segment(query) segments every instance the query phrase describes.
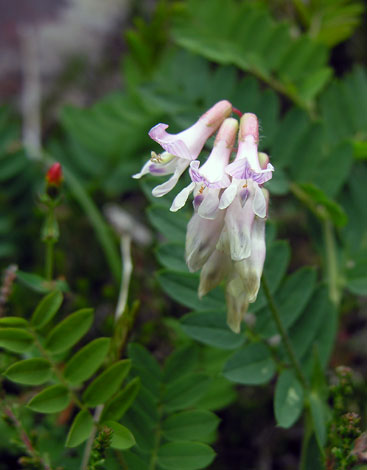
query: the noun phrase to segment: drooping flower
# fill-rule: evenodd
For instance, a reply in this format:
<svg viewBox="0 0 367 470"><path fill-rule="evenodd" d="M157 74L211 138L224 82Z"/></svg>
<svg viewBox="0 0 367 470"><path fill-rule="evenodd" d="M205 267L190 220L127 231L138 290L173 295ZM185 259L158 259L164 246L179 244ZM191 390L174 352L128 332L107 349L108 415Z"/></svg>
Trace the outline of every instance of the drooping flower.
<svg viewBox="0 0 367 470"><path fill-rule="evenodd" d="M191 162L189 171L192 182L180 192L174 199L170 210L174 212L178 210L184 206L191 192L194 192L194 207L200 217L207 219L213 219L217 217L218 213L220 191L225 188L230 184L230 178L224 171L228 163L235 141L238 128L238 123L236 119L232 118L226 118L222 124L216 137L212 151L204 164L200 168L200 162L196 160Z"/></svg>
<svg viewBox="0 0 367 470"><path fill-rule="evenodd" d="M198 292L200 297L204 295L219 284L222 280L226 278L227 321L233 331L239 332L241 322L249 304L256 300L259 288L266 253L265 240L265 224L268 207L268 192L262 188L262 184L270 179L274 170L266 154L258 154L257 148L258 140L258 124L256 116L252 114L245 114L240 120L239 141L239 146L235 161L226 167L226 173L232 177L232 183L222 192L219 205L221 217L217 221L222 225L211 231L211 243L201 248L201 252L209 251L210 255L201 258L204 263L199 263L202 267ZM196 236L203 242L201 235L197 233ZM213 239L217 240L213 249Z"/></svg>
<svg viewBox="0 0 367 470"><path fill-rule="evenodd" d="M173 174L165 183L155 187L152 192L154 196L159 197L163 196L173 189L182 174L190 164L194 160L198 157L206 141L219 127L225 118L229 116L232 110L232 106L230 102L226 100L222 100L209 109L205 114L201 116L197 122L187 129L177 134L170 134L166 132L168 125L160 123L153 127L149 132L150 137L162 146L165 151L161 154L157 154L152 152L150 161L146 162L141 171L133 176L136 180L146 174L159 175Z"/></svg>

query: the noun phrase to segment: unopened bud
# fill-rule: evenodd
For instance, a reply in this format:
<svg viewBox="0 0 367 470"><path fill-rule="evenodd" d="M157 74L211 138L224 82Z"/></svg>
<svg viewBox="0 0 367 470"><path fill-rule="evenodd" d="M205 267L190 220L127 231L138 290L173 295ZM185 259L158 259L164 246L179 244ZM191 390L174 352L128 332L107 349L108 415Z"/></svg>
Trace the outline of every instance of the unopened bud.
<svg viewBox="0 0 367 470"><path fill-rule="evenodd" d="M259 140L258 120L256 115L252 113L245 113L242 117L240 121L240 131L239 140L248 140L252 137L253 141L257 144Z"/></svg>
<svg viewBox="0 0 367 470"><path fill-rule="evenodd" d="M232 118L226 118L219 129L218 133L215 140L215 144L216 144L221 141L225 141L227 145L228 148L232 148L235 142L238 128L238 122L236 119Z"/></svg>
<svg viewBox="0 0 367 470"><path fill-rule="evenodd" d="M230 115L232 111L232 104L226 100L222 100L217 103L209 109L206 113L201 116L200 120L204 120L207 126L218 128L222 121Z"/></svg>
<svg viewBox="0 0 367 470"><path fill-rule="evenodd" d="M63 177L62 168L60 163L56 162L49 169L46 174L45 178L49 186L50 185L51 185L59 187L63 181Z"/></svg>
<svg viewBox="0 0 367 470"><path fill-rule="evenodd" d="M266 169L269 162L269 157L266 153L260 152L259 151L258 156L259 162L262 169Z"/></svg>

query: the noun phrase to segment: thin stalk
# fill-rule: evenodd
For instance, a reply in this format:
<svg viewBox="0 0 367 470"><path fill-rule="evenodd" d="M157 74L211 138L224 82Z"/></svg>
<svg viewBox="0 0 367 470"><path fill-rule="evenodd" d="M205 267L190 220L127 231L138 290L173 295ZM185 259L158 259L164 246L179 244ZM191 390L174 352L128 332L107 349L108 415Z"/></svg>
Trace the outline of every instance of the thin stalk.
<svg viewBox="0 0 367 470"><path fill-rule="evenodd" d="M307 409L306 408L305 419L304 433L303 435L301 451L300 464L299 470L306 470L307 458L307 452L309 444L310 439L312 435L313 430L312 421L309 410Z"/></svg>
<svg viewBox="0 0 367 470"><path fill-rule="evenodd" d="M51 281L53 278L53 270L54 250L54 241L52 240L48 240L44 243L46 243L46 248L45 269L45 276L48 281Z"/></svg>
<svg viewBox="0 0 367 470"><path fill-rule="evenodd" d="M337 253L335 241L334 232L332 224L330 220L324 220L322 225L323 229L324 241L325 245L326 257L326 267L328 283L329 292L329 296L332 302L337 306L340 301L341 295L339 287L339 281L338 266Z"/></svg>
<svg viewBox="0 0 367 470"><path fill-rule="evenodd" d="M131 255L131 237L128 233L121 236L120 245L123 271L121 278L120 290L117 304L115 312L115 321L116 323L123 313L126 307L131 276L133 268L132 260Z"/></svg>
<svg viewBox="0 0 367 470"><path fill-rule="evenodd" d="M131 237L127 234L122 235L120 244L122 261L122 271L119 295L115 311L115 326L125 310L128 298L128 294L133 266L131 256ZM85 447L80 470L87 470L88 464L90 457L99 422L105 405L100 405L95 409L94 416L94 425Z"/></svg>
<svg viewBox="0 0 367 470"><path fill-rule="evenodd" d="M269 308L280 335L282 339L287 352L288 357L292 365L299 380L305 389L309 388L308 387L307 381L303 373L299 362L293 349L290 339L286 330L283 324L279 313L265 277L263 274L262 279L262 284Z"/></svg>
<svg viewBox="0 0 367 470"><path fill-rule="evenodd" d="M94 425L90 435L86 444L81 466L81 470L87 470L88 465L93 445L97 430L98 424L102 414L104 407L103 405L100 405L96 407L94 415Z"/></svg>

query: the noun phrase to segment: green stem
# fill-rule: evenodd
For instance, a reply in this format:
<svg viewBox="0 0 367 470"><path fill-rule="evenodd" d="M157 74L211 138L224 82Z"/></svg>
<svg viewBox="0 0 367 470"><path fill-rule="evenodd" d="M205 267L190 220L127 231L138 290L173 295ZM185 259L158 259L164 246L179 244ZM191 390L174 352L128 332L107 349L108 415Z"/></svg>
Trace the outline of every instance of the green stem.
<svg viewBox="0 0 367 470"><path fill-rule="evenodd" d="M29 328L28 330L32 335L34 339L36 346L43 357L45 359L50 363L53 371L60 382L63 385L67 388L71 396L73 401L81 410L88 411L88 408L80 401L78 397L75 393L70 387L69 383L65 379L63 375L52 358L44 348L38 338L37 334L33 328Z"/></svg>
<svg viewBox="0 0 367 470"><path fill-rule="evenodd" d="M307 453L310 439L312 435L313 430L312 419L310 415L310 413L308 409L306 409L305 418L304 434L303 435L301 451L300 464L299 470L306 470L307 460Z"/></svg>
<svg viewBox="0 0 367 470"><path fill-rule="evenodd" d="M53 269L54 249L54 241L52 240L48 240L44 243L46 243L46 249L45 270L45 276L48 281L51 281L53 278Z"/></svg>
<svg viewBox="0 0 367 470"><path fill-rule="evenodd" d="M310 19L309 14L305 5L302 0L293 0L293 3L303 26L308 29L310 25Z"/></svg>
<svg viewBox="0 0 367 470"><path fill-rule="evenodd" d="M279 333L281 336L288 355L288 357L292 365L299 380L305 389L309 388L308 387L307 381L303 373L299 362L293 349L290 339L286 330L283 324L279 313L265 277L263 274L262 279L262 284L265 295L266 296L269 308Z"/></svg>
<svg viewBox="0 0 367 470"><path fill-rule="evenodd" d="M339 281L338 266L337 253L334 234L333 226L330 220L323 220L323 230L325 247L326 255L326 267L328 283L329 291L329 296L332 302L337 306L340 302L341 294L339 288Z"/></svg>
<svg viewBox="0 0 367 470"><path fill-rule="evenodd" d="M68 184L72 193L88 217L96 233L98 239L106 256L106 259L110 267L112 274L118 282L120 278L121 267L119 261L120 257L108 227L106 223L92 200L79 181L71 171L63 165L63 170L67 184Z"/></svg>

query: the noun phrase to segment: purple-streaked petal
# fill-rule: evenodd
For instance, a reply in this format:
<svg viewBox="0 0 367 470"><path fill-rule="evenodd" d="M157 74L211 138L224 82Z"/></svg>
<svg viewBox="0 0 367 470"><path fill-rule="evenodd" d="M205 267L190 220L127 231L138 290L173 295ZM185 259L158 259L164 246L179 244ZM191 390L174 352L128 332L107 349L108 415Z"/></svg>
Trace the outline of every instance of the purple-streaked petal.
<svg viewBox="0 0 367 470"><path fill-rule="evenodd" d="M169 128L167 124L160 123L155 126L149 131L149 136L158 143L168 152L174 155L188 160L192 160L191 153L185 142L175 135L167 133L165 129Z"/></svg>
<svg viewBox="0 0 367 470"><path fill-rule="evenodd" d="M249 164L248 160L246 158L242 159L236 160L235 161L228 165L227 166L225 170L227 174L239 180L252 179L254 173Z"/></svg>

